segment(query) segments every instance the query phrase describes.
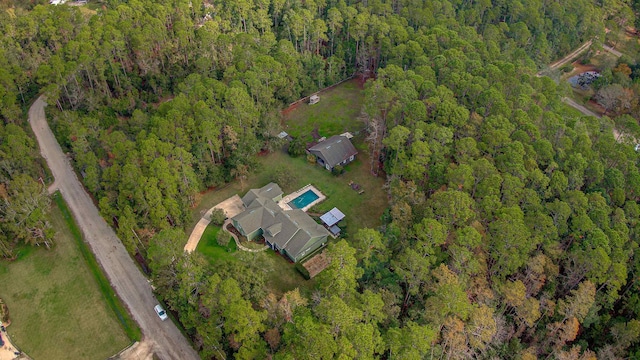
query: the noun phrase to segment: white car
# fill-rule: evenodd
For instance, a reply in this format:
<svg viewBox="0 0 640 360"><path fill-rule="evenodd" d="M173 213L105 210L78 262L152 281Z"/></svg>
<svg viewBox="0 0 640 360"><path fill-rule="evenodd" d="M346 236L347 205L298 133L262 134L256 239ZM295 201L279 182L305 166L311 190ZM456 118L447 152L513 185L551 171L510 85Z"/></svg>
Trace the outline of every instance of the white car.
<svg viewBox="0 0 640 360"><path fill-rule="evenodd" d="M167 316L166 312L160 304L157 304L154 308L155 311L159 317L162 321L166 320L168 318L168 314Z"/></svg>

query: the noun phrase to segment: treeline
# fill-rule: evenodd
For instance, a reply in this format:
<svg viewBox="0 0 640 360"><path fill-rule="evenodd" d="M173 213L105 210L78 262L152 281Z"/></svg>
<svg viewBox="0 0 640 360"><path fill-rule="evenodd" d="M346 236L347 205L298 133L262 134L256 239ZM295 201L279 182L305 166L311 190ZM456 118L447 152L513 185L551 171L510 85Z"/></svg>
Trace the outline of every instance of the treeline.
<svg viewBox="0 0 640 360"><path fill-rule="evenodd" d="M527 53L540 66L595 35L604 35L603 10L590 1L584 0L564 4L539 1L516 2L427 2L423 4L399 1L348 2L344 1L270 1L210 2L196 1L161 2L117 1L103 2L97 11L82 7L54 6L36 6L29 11L3 3L6 8L0 15L5 36L2 45L2 75L6 93L2 94L4 119L15 122L19 117L14 105L30 96L34 86L44 87L61 108L91 111L107 106L120 115L130 116L135 108L173 94L176 85L193 72L228 83L235 79L241 81L250 93L274 92L275 100L291 101L324 85L333 83L356 70L373 70L393 59L406 67L423 60L421 49L430 48L433 39L420 34L421 29L440 26L462 32L480 33L492 57L524 58ZM269 89L264 68L283 73L289 83L272 82L277 89ZM253 94L261 105L270 102ZM279 70L270 60L285 66Z"/></svg>
<svg viewBox="0 0 640 360"><path fill-rule="evenodd" d="M633 146L615 141L612 121L581 117L569 112L560 101L560 90L552 80L534 76L540 67L594 36L604 37L604 21L628 15L628 2L560 1L283 1L107 1L94 11L87 7L36 6L30 11L12 7L0 13L0 25L7 36L0 39L1 114L8 130L21 123L21 109L41 86L51 105L54 130L101 209L132 253L143 242L156 287L179 317L204 358L328 359L333 358L510 358L613 359L635 353L640 332L637 269L640 175ZM391 206L380 229L361 229L351 238L331 244L328 253L332 260L310 295L294 291L276 296L265 287L265 274L248 258L211 265L197 253L183 255L184 228L196 192L246 175L253 169L255 152L278 146L279 110L284 104L355 73L376 78L368 81L363 116L368 125L370 157L384 161L382 170L372 161L372 171L388 177Z"/></svg>
<svg viewBox="0 0 640 360"><path fill-rule="evenodd" d="M629 347L640 336L635 282L638 235L638 194L640 183L637 154L630 145L615 141L612 121L568 115L558 101L557 87L549 78L538 78L508 63L485 66L480 70L470 68L474 61L462 58L462 68L468 73L490 73L489 80L477 95L456 89L459 82L425 80L417 68L405 71L392 65L380 70L378 79L367 88L367 113L372 126L387 134L384 139L371 139L372 144L381 143L392 200L386 228L382 232L386 241L385 256L364 269L374 289L393 289L402 296L398 304L406 319L433 324L440 331L439 353L456 358L494 354L505 357L500 348L522 357L587 358L617 358L629 355ZM489 334L485 343L474 343L471 335L476 333L472 310L486 307L490 312L484 325ZM446 305L432 307L432 302L446 293ZM384 282L376 281L382 269L390 269ZM440 73L436 68L429 76L437 79ZM438 289L446 280L448 292ZM433 311L441 315L433 319Z"/></svg>
<svg viewBox="0 0 640 360"><path fill-rule="evenodd" d="M48 248L53 245L54 231L49 221L48 214L51 200L44 183L45 175L32 138L20 126L10 123L6 124L0 123L0 256L7 258L16 257L15 249L22 244L44 246Z"/></svg>

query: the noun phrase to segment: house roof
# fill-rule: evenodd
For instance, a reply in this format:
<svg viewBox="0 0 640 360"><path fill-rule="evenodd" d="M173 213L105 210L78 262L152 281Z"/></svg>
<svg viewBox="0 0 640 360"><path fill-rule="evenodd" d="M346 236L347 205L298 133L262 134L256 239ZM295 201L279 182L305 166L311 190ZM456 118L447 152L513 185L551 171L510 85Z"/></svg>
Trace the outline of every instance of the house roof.
<svg viewBox="0 0 640 360"><path fill-rule="evenodd" d="M327 164L332 167L357 154L357 151L351 142L347 137L339 135L335 135L309 148L309 152L321 158Z"/></svg>
<svg viewBox="0 0 640 360"><path fill-rule="evenodd" d="M315 222L314 220L301 210L296 209L296 210L287 211L283 212L293 224L294 234L288 239L285 237L276 236L273 240L280 242L285 242L284 246L277 245L288 252L291 256L295 258L319 238L328 236L329 234L325 228Z"/></svg>
<svg viewBox="0 0 640 360"><path fill-rule="evenodd" d="M282 193L277 184L272 183L260 189L251 189L243 199L243 202L255 196L246 206L246 210L232 218L242 229L245 234L249 234L259 229L263 229L263 236L269 243L277 245L278 249L284 250L295 259L309 246L316 242L318 238L329 236L329 232L303 211L298 209L290 210L282 210L271 198L279 195L276 189ZM260 195L267 193L267 197Z"/></svg>
<svg viewBox="0 0 640 360"><path fill-rule="evenodd" d="M280 223L276 223L266 229L267 233L271 236L275 236L279 234L281 232L282 228L282 224Z"/></svg>
<svg viewBox="0 0 640 360"><path fill-rule="evenodd" d="M307 243L309 239L328 235L327 231L304 212L298 209L281 211L273 220L274 224L269 227L270 228L277 225L281 230L271 235L268 231L264 234L265 238L269 243L276 244L279 249L285 249L291 254L295 254Z"/></svg>
<svg viewBox="0 0 640 360"><path fill-rule="evenodd" d="M272 182L266 185L259 189L252 189L248 191L246 195L242 199L243 203L248 207L251 202L257 198L264 197L272 200L283 194L283 192L278 184Z"/></svg>
<svg viewBox="0 0 640 360"><path fill-rule="evenodd" d="M321 220L328 226L332 226L339 222L340 221L345 218L345 216L340 210L335 207L320 217Z"/></svg>
<svg viewBox="0 0 640 360"><path fill-rule="evenodd" d="M245 211L237 215L233 218L241 227L245 234L249 234L263 227L263 224L269 224L273 222L273 220L281 210L279 206L272 200L268 198L261 197L253 200L247 207Z"/></svg>

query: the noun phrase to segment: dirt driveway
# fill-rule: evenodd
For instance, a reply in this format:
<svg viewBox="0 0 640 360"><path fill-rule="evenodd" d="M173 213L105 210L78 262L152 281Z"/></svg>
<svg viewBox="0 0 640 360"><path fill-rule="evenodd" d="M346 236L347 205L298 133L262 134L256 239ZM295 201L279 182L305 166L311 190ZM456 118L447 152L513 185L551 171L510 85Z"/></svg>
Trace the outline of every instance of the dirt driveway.
<svg viewBox="0 0 640 360"><path fill-rule="evenodd" d="M124 350L120 353L108 359L109 360L153 360L153 344L148 341L140 341L142 342L137 342L132 345Z"/></svg>
<svg viewBox="0 0 640 360"><path fill-rule="evenodd" d="M148 341L155 354L161 359L201 359L172 321L161 321L152 308L159 302L154 297L151 286L138 268L113 230L105 221L79 181L69 162L67 156L63 153L46 120L44 109L46 104L42 96L29 108L29 121L38 141L41 153L55 178L55 182L67 204L92 251L115 291L121 299L142 331L144 341Z"/></svg>
<svg viewBox="0 0 640 360"><path fill-rule="evenodd" d="M6 331L6 324L2 324L5 328L5 330L0 330L0 335L4 343L4 344L0 349L0 360L26 359L30 359L28 356L19 352L12 343Z"/></svg>
<svg viewBox="0 0 640 360"><path fill-rule="evenodd" d="M195 250L206 228L209 224L211 215L214 209L220 209L224 211L227 218L231 218L238 214L244 210L244 206L240 197L237 194L219 203L207 211L196 225L193 230L183 250L190 253Z"/></svg>

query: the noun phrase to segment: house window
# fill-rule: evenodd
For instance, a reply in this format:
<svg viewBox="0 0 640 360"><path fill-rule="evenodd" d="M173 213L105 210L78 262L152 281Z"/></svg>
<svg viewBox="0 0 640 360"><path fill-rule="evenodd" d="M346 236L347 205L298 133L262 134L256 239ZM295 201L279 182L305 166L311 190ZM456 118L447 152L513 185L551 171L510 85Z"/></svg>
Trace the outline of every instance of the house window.
<svg viewBox="0 0 640 360"><path fill-rule="evenodd" d="M350 155L349 161L353 161L354 159L354 155L352 155L351 157Z"/></svg>

